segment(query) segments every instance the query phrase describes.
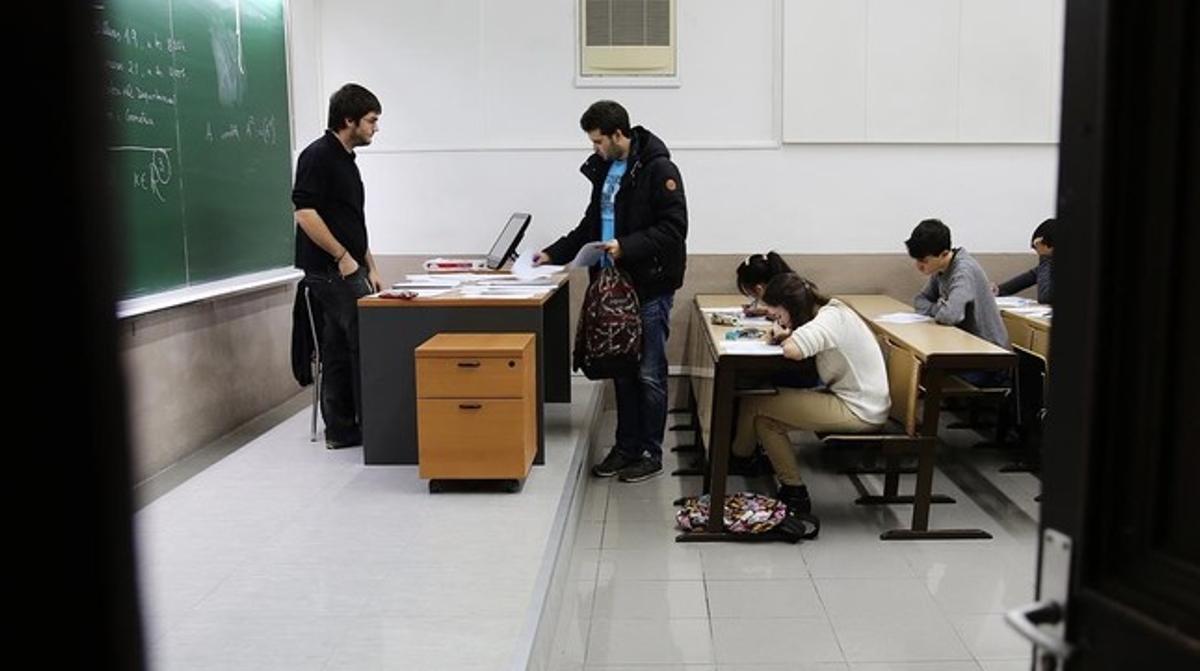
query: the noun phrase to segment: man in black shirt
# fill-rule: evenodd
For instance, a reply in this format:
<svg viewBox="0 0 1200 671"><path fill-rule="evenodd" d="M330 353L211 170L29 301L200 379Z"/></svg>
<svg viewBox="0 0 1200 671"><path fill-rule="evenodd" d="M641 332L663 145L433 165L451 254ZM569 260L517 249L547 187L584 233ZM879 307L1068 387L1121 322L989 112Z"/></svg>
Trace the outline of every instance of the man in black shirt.
<svg viewBox="0 0 1200 671"><path fill-rule="evenodd" d="M382 282L369 248L364 213L364 190L354 149L371 143L383 108L375 95L358 84L346 84L330 97L327 131L299 155L292 197L297 225L295 264L305 272L304 285L323 314L323 327L319 336L322 367L321 404L327 449L361 445L357 298L382 289Z"/></svg>

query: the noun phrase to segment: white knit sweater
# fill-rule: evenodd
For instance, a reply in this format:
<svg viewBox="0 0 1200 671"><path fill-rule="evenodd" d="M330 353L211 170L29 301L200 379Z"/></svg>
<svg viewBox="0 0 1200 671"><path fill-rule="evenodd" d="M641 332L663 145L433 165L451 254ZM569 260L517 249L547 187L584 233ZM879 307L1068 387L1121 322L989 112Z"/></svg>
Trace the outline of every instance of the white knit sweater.
<svg viewBox="0 0 1200 671"><path fill-rule="evenodd" d="M879 344L865 323L852 309L836 299L831 299L828 304L820 308L812 320L793 331L790 338L799 349L803 358L815 356L817 370L821 379L848 407L858 417L869 424L882 424L886 422L890 405L890 399L885 364Z"/></svg>

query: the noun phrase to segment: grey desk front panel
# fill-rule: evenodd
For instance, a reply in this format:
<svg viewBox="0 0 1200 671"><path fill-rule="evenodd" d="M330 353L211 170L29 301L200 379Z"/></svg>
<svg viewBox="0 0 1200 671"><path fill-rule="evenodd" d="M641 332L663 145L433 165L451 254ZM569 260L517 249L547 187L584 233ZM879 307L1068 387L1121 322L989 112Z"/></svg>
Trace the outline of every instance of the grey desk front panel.
<svg viewBox="0 0 1200 671"><path fill-rule="evenodd" d="M544 464L543 414L545 402L570 403L569 284L563 284L543 305L526 307L440 306L434 301L422 306L386 307L359 307L364 463L369 464L416 464L418 456L414 349L431 337L441 332L527 332L535 334L538 366L538 448L534 464Z"/></svg>

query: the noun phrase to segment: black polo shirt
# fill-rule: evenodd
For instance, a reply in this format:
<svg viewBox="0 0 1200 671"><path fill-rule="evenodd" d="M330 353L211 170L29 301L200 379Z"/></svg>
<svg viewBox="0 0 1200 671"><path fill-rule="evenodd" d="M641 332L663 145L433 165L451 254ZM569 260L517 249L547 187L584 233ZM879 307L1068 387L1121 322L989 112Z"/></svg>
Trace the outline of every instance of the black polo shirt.
<svg viewBox="0 0 1200 671"><path fill-rule="evenodd" d="M305 148L298 158L295 183L292 194L292 200L296 210L315 209L336 239L344 246L360 265L366 266L365 256L368 246L364 209L364 189L354 153L348 152L334 134L327 130L324 135ZM295 265L304 271L326 273L336 269L335 259L313 242L298 225L296 239Z"/></svg>

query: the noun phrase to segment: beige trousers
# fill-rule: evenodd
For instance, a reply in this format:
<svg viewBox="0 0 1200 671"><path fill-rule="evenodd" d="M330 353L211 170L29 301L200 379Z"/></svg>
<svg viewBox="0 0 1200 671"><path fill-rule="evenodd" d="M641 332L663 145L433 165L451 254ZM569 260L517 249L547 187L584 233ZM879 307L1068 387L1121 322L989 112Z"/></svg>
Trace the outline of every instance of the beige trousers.
<svg viewBox="0 0 1200 671"><path fill-rule="evenodd" d="M794 451L788 435L788 430L803 430L819 432L863 432L877 430L877 425L868 424L856 416L841 399L831 392L806 389L780 388L778 395L745 397L741 399L737 430L731 449L735 456L748 457L753 453L756 441L762 445L775 470L780 483L784 485L799 485L803 483Z"/></svg>

